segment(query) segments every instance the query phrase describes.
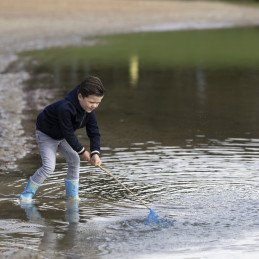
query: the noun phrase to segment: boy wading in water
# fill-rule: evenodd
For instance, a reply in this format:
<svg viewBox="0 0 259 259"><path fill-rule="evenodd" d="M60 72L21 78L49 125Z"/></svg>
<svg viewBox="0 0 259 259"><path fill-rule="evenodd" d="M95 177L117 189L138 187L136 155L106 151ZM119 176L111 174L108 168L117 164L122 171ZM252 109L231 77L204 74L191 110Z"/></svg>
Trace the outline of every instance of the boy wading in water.
<svg viewBox="0 0 259 259"><path fill-rule="evenodd" d="M79 200L78 191L79 175L80 159L90 161L95 166L101 165L100 154L100 135L94 110L98 107L104 95L105 90L101 81L98 77L88 76L80 85L66 95L65 99L56 102L48 106L38 115L36 125L36 138L43 165L30 178L23 193L19 196L20 202L31 202L34 195L40 185L54 172L56 163L56 155L57 149L64 157L68 165L67 177L65 179L67 199ZM90 152L85 149L80 143L74 133L77 129L86 127L86 132L90 140Z"/></svg>

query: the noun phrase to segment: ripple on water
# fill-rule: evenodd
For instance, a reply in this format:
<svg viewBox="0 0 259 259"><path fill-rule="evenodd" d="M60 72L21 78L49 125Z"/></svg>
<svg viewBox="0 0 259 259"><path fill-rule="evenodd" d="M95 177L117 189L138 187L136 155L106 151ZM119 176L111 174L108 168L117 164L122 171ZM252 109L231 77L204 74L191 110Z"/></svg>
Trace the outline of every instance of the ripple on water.
<svg viewBox="0 0 259 259"><path fill-rule="evenodd" d="M186 254L188 259L189 254L198 250L204 255L221 247L223 255L229 250L238 249L244 253L248 250L242 245L254 235L254 239L258 241L259 233L259 221L258 210L259 206L258 183L258 158L259 141L247 139L232 139L222 141L210 140L200 145L190 146L190 141L187 147L177 147L163 146L158 143L149 143L137 144L138 149L133 148L117 149L113 150L108 148L103 151L103 167L113 174L149 205L166 224L143 224L149 213L144 206L109 176L98 168L91 167L86 163L82 163L80 171L80 195L83 200L88 198L88 202L82 201L75 207L69 207L64 200L66 165L60 162L57 166L57 173L43 184L38 191L35 206L44 222L43 226L52 225L54 233L58 233L55 243L59 243L59 249L66 249L65 240L73 243L70 247L70 252L77 254L90 252L97 253L105 258L114 258L122 256L138 258L148 258L148 255L178 255ZM18 187L15 182L10 183L8 188L20 189L26 183L24 179L24 184L20 181ZM69 222L69 215L78 221L76 227ZM18 225L17 232L24 233L23 229L19 227L19 222L13 222ZM71 241L67 235L76 236L76 242ZM251 251L258 251L258 247L254 247L251 242ZM3 228L0 232L2 240L5 240ZM38 238L33 236L34 242L41 242Z"/></svg>

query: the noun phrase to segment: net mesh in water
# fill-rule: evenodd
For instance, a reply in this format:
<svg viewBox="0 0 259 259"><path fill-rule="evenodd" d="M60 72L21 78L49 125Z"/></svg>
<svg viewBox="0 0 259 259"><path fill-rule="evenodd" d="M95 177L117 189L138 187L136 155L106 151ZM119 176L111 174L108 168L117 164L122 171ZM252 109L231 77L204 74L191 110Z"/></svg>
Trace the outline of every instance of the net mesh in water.
<svg viewBox="0 0 259 259"><path fill-rule="evenodd" d="M148 216L145 220L144 223L147 224L160 224L161 222L159 219L158 215L150 208L149 207L150 212Z"/></svg>

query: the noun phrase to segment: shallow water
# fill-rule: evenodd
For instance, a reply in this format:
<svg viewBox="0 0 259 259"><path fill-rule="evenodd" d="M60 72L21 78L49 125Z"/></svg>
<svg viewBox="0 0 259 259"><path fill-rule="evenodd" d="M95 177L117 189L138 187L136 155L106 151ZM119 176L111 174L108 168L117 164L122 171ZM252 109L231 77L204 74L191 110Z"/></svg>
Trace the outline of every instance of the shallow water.
<svg viewBox="0 0 259 259"><path fill-rule="evenodd" d="M0 252L4 255L11 255L20 259L25 254L36 255L43 258L231 258L257 258L259 254L259 196L258 191L259 183L258 168L259 140L258 101L259 65L252 68L225 68L210 69L203 67L178 67L151 71L139 65L136 77L130 64L138 62L130 59L128 68L113 64L113 67L99 69L94 65L89 71L101 76L108 91L97 113L103 144L102 153L103 167L113 174L132 191L145 201L158 216L162 224L145 224L150 211L124 189L108 175L99 169L82 162L80 174L80 196L82 200L78 203L70 203L65 200L65 187L66 165L59 155L57 162L56 173L38 189L33 206L20 206L17 200L29 177L40 164L40 159L36 148L32 148L31 153L16 163L18 169L1 171L0 178L2 185L0 193ZM26 131L33 133L35 117L40 110L51 101L61 98L71 85L72 77L76 81L83 77L85 70L75 66L73 70L60 66L50 76L42 71L38 71L24 89L30 109L25 109L23 125ZM79 138L87 146L83 131L78 131ZM36 143L32 138L31 145Z"/></svg>
<svg viewBox="0 0 259 259"><path fill-rule="evenodd" d="M19 175L9 177L8 190L13 190L12 195L6 193L0 202L1 210L1 250L7 250L16 248L37 250L46 257L70 255L91 255L97 258L119 258L123 255L127 258L157 258L158 255L167 258L190 258L194 254L199 258L219 258L218 254L234 258L238 253L239 258L255 258L259 251L258 182L258 161L259 139L227 139L221 142L215 140L210 144L203 144L199 147L185 149L175 146L162 146L158 143L134 143L127 149L105 149L103 156L103 164L107 170L118 176L122 182L149 204L163 222L162 224L143 224L150 212L108 176L99 169L90 167L83 163L81 169L81 180L80 195L82 199L78 204L67 203L64 199L64 185L63 180L67 166L63 163L58 163L58 173L46 182L38 191L34 206L21 209L14 196L26 183Z"/></svg>

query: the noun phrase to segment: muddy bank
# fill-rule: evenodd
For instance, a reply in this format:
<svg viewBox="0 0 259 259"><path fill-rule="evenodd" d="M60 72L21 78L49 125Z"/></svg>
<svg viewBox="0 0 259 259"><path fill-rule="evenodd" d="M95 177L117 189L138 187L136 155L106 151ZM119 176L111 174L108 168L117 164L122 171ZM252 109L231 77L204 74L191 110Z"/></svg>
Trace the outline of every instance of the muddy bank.
<svg viewBox="0 0 259 259"><path fill-rule="evenodd" d="M2 144L0 149L1 169L6 170L14 168L16 159L24 156L31 149L26 145L33 131L25 132L22 125L24 108L31 105L26 101L26 94L23 89L23 83L29 78L29 74L20 67L13 70L6 70L11 63L18 60L17 53L25 50L40 49L56 46L61 46L89 44L93 44L82 39L87 36L115 33L122 33L135 31L156 30L191 29L240 26L252 26L259 25L259 8L211 1L180 1L116 0L58 0L54 2L49 0L43 2L39 0L2 0L0 4L0 109L0 140Z"/></svg>

